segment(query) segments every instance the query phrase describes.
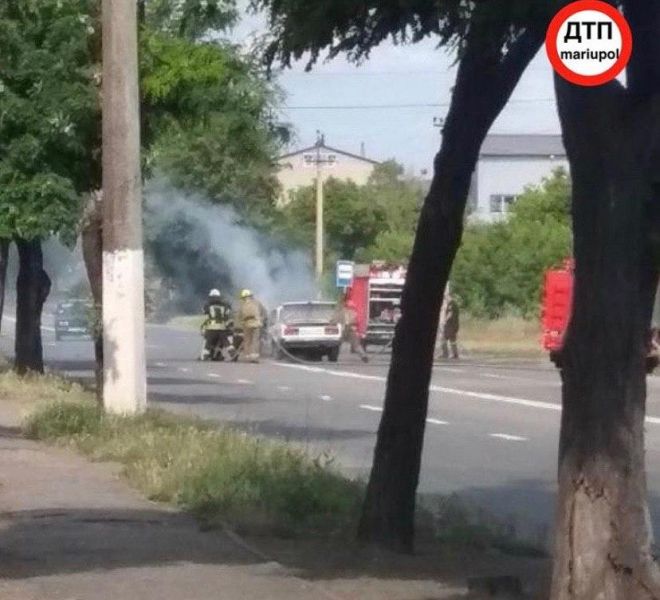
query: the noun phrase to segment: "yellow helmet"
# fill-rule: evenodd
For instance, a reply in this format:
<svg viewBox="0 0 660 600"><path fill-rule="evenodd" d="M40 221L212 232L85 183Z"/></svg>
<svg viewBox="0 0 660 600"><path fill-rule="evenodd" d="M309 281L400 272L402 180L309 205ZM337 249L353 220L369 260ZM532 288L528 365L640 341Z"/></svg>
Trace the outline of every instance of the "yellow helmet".
<svg viewBox="0 0 660 600"><path fill-rule="evenodd" d="M253 295L251 291L247 289L243 289L245 290L242 290L240 295L241 299L244 299L252 296Z"/></svg>

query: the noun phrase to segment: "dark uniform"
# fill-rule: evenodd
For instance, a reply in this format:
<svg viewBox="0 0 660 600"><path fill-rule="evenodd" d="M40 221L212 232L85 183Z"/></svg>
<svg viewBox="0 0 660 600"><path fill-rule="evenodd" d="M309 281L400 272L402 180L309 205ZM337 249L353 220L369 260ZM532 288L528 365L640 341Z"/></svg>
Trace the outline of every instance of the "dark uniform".
<svg viewBox="0 0 660 600"><path fill-rule="evenodd" d="M202 326L205 340L205 356L214 359L225 360L221 351L229 345L229 338L233 324L233 318L231 306L220 298L209 298L204 307L204 312L207 318Z"/></svg>
<svg viewBox="0 0 660 600"><path fill-rule="evenodd" d="M445 311L445 317L442 329L442 354L443 358L449 358L449 350L451 347L452 358L457 359L459 358L457 341L460 324L460 310L456 301L451 297L447 299Z"/></svg>

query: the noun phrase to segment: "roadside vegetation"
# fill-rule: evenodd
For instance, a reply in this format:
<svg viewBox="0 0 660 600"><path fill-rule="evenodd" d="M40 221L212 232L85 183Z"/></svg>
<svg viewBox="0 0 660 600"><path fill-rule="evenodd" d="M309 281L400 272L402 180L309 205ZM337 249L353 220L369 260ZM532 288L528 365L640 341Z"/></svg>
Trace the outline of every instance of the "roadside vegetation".
<svg viewBox="0 0 660 600"><path fill-rule="evenodd" d="M467 315L461 320L461 329L459 339L460 346L467 355L473 354L517 358L532 358L547 356L541 347L540 332L540 326L537 319L526 319L515 316L507 316L496 319L477 318Z"/></svg>
<svg viewBox="0 0 660 600"><path fill-rule="evenodd" d="M122 417L103 414L92 401L91 397L82 402L57 401L39 409L26 420L24 431L28 437L73 447L94 460L116 462L123 465L123 472L129 482L152 500L174 504L191 513L210 526L228 522L237 527L272 533L291 533L316 530L332 533L344 530L354 524L361 495L361 485L343 477L333 467L330 460L309 458L303 451L287 444L259 439L231 429L215 427L198 421L188 420L155 411L136 417Z"/></svg>
<svg viewBox="0 0 660 600"><path fill-rule="evenodd" d="M364 491L363 483L346 478L330 456L312 457L292 444L266 439L212 423L175 416L161 411L150 411L139 417L123 417L104 414L95 403L93 393L80 385L54 375L20 378L9 371L0 375L0 402L19 401L30 410L22 428L26 437L77 450L94 461L111 461L121 465L123 476L149 499L173 505L192 514L207 527L229 526L247 534L283 536L318 536L350 540L358 518ZM418 526L423 538L450 552L473 552L498 551L508 555L541 556L543 541L520 542L513 527L466 503L456 496L437 498L419 510Z"/></svg>

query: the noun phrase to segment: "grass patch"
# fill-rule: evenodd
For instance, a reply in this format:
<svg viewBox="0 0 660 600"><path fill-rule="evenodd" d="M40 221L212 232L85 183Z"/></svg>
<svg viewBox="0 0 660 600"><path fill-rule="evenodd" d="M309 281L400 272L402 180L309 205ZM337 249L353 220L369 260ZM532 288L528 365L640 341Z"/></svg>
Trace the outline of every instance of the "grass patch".
<svg viewBox="0 0 660 600"><path fill-rule="evenodd" d="M209 524L225 519L241 529L291 534L311 530L326 533L335 533L354 526L362 495L362 484L350 481L335 471L330 461L322 459L313 460L300 450L282 443L266 441L229 429L219 429L201 422L185 420L159 412L151 412L139 417L122 417L105 415L91 402L74 403L58 401L36 411L25 423L24 430L28 437L73 446L93 459L114 461L123 465L125 475L131 483L153 500L176 504Z"/></svg>
<svg viewBox="0 0 660 600"><path fill-rule="evenodd" d="M461 329L459 335L459 344L468 352L486 354L526 357L543 357L545 353L541 347L540 338L541 334L539 323L534 320L526 320L519 317L505 317L494 320L477 319L467 316L461 320Z"/></svg>
<svg viewBox="0 0 660 600"><path fill-rule="evenodd" d="M8 370L0 374L0 401L20 403L30 407L34 405L61 401L80 402L93 401L94 395L81 385L53 374L41 375L32 374L21 377L15 374L13 370Z"/></svg>

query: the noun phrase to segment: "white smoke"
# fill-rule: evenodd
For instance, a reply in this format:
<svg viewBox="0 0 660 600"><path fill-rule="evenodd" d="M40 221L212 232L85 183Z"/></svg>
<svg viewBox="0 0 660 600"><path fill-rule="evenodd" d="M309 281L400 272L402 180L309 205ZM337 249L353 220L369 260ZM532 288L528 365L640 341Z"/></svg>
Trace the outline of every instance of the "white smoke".
<svg viewBox="0 0 660 600"><path fill-rule="evenodd" d="M236 211L229 207L211 204L200 196L175 190L162 181L149 183L145 190L146 226L148 238L159 241L159 250L155 258L162 273L161 261L166 263L171 277L174 272L176 288L184 292L199 294L203 285L223 288L223 293L235 296L241 288L249 288L267 307L272 308L285 301L306 300L316 298L316 288L309 255L302 251L284 247L257 230L241 223ZM203 299L198 296L194 299L197 306ZM168 243L173 251L166 251Z"/></svg>

